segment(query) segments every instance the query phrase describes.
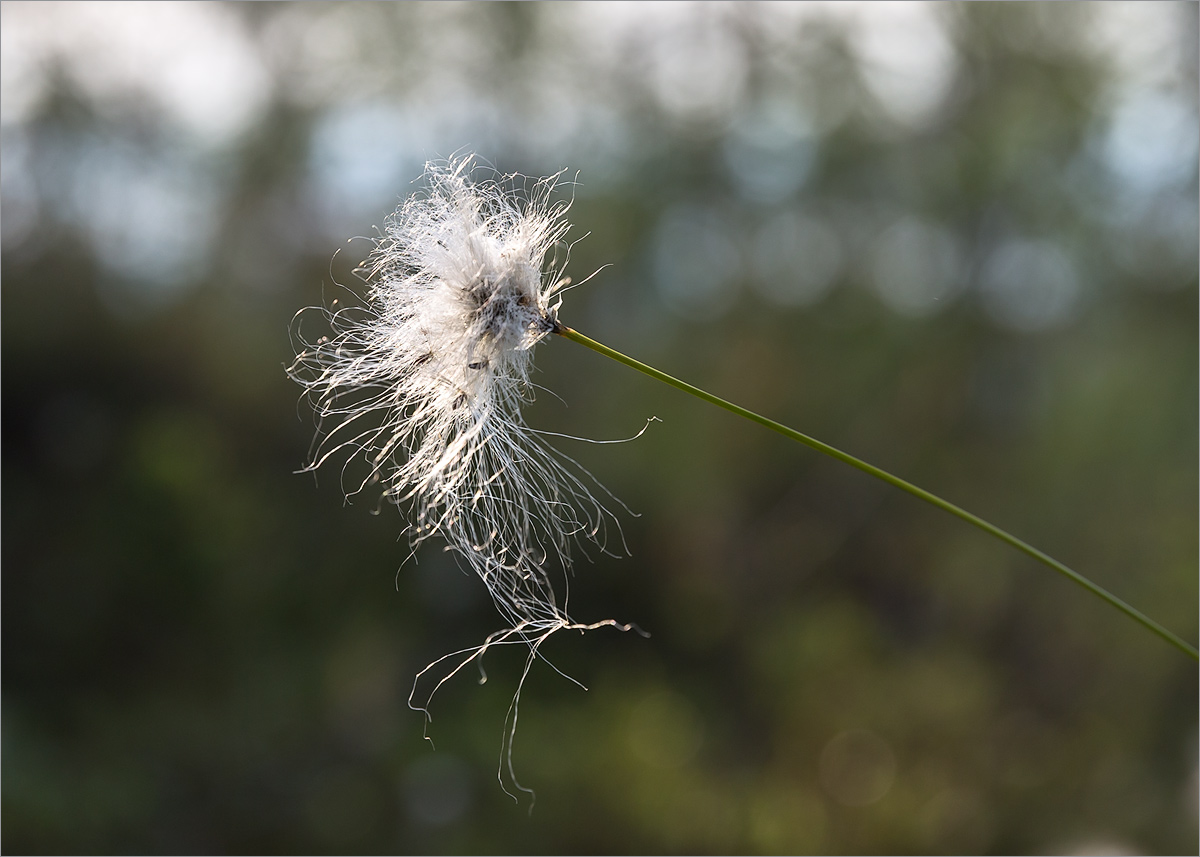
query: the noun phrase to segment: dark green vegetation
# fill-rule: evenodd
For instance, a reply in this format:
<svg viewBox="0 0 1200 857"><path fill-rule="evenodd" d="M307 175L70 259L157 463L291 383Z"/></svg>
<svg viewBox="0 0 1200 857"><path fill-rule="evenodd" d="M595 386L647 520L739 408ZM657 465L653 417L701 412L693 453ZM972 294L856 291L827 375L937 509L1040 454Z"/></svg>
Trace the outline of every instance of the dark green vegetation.
<svg viewBox="0 0 1200 857"><path fill-rule="evenodd" d="M336 470L299 477L314 426L287 377L289 319L299 307L340 298L369 236L430 158L467 146L509 171L578 170L572 276L612 265L565 297L564 324L925 487L1044 549L1194 643L1197 637L1197 6L1153 4L943 4L925 12L891 7L296 4L102 6L5 3L3 9L3 842L5 852L1082 852L1101 848L1186 853L1197 851L1197 669L1188 659L1097 600L1002 544L863 475L554 337L539 347L534 427L596 438L628 437L657 415L645 437L617 447L557 441L640 515L623 517L632 558L579 560L570 595L575 619L635 621L651 638L607 630L555 637L545 652L588 693L538 665L526 685L513 761L538 798L531 818L495 782L504 715L522 664L516 649L489 655L487 685L465 671L434 698L431 749L405 699L417 670L499 627L481 584L433 548L405 566L404 517L366 492L344 507Z"/></svg>

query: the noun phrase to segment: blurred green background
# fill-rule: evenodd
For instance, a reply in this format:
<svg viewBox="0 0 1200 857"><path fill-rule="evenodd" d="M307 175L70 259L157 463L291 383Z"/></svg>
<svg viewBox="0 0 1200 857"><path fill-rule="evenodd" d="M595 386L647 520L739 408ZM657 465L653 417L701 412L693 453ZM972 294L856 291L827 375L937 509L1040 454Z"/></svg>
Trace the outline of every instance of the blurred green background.
<svg viewBox="0 0 1200 857"><path fill-rule="evenodd" d="M338 295L373 235L430 159L472 149L505 172L577 171L571 275L601 274L568 294L562 320L604 342L893 471L1015 532L1195 641L1197 634L1197 4L1037 4L11 4L2 5L3 471L3 849L7 852L849 853L906 852L1197 853L1197 666L1053 572L910 497L562 340L541 344L532 426L592 438L626 437L659 416L642 439L616 447L557 441L640 516L622 515L631 557L578 562L570 598L575 619L633 621L652 634L558 634L545 652L587 692L538 664L525 687L513 763L538 802L514 804L495 781L505 713L523 662L516 649L489 655L487 685L464 672L435 697L429 745L407 695L420 668L502 626L482 587L433 546L405 564L404 516L370 498L344 504L336 470L299 476L313 436L313 415L285 374L292 315Z"/></svg>

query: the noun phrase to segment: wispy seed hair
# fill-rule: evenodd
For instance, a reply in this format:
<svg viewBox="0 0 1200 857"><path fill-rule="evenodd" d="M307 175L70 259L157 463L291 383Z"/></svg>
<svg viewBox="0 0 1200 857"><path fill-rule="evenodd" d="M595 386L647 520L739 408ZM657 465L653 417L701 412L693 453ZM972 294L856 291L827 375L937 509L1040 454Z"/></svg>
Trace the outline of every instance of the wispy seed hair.
<svg viewBox="0 0 1200 857"><path fill-rule="evenodd" d="M525 423L520 409L534 398L530 377L532 348L556 328L569 246L564 243L570 200L553 201L564 173L532 181L513 175L474 181L474 157L427 163L423 187L397 208L357 274L369 284L366 306L325 310L333 334L308 343L294 326L302 348L289 373L305 387L325 431L306 470L314 470L331 457L365 458L367 475L347 488L348 496L378 483L389 501L412 506L409 536L413 548L436 535L484 581L498 609L523 639L539 639L542 633L572 624L549 578L549 568L570 569L572 544L587 539L603 548L614 517L589 491L590 476L570 459L550 447Z"/></svg>

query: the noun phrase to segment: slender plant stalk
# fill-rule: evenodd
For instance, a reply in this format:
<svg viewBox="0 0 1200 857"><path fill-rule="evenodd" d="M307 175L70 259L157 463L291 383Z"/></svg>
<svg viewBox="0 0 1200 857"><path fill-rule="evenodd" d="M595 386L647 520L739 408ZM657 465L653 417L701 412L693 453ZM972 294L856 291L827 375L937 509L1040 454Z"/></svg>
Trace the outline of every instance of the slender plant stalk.
<svg viewBox="0 0 1200 857"><path fill-rule="evenodd" d="M608 347L560 323L556 323L555 333L701 399L766 427L879 479L935 506L975 526L1053 569L1105 601L1195 660L1200 661L1200 653L1182 639L1129 604L1043 552L985 520L917 486L809 436L718 397Z"/></svg>

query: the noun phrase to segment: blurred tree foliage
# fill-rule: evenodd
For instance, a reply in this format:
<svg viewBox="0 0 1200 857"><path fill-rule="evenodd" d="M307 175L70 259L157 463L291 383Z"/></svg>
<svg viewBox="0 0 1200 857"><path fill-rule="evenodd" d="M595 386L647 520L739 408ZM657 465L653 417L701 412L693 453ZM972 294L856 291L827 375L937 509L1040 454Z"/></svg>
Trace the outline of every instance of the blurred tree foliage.
<svg viewBox="0 0 1200 857"><path fill-rule="evenodd" d="M1197 8L1195 4L171 4L3 4L3 850L11 852L799 853L1197 851L1196 666L1082 591L924 505L559 340L539 346L541 397L527 415L533 426L599 439L632 435L651 414L664 421L627 446L560 443L640 515L624 517L631 557L580 562L571 585L575 617L635 621L651 638L605 631L553 639L546 653L588 693L539 664L525 687L513 762L538 799L531 816L495 783L504 716L522 664L517 651L490 654L486 686L463 674L435 697L429 745L406 697L419 668L499 627L481 586L434 548L406 565L401 516L366 497L344 505L335 467L316 480L296 475L312 439L312 416L284 374L294 311L341 296L372 232L430 158L473 149L507 172L575 171L573 274L602 273L569 295L562 317L581 331L909 478L1032 541L1194 641L1197 634Z"/></svg>

